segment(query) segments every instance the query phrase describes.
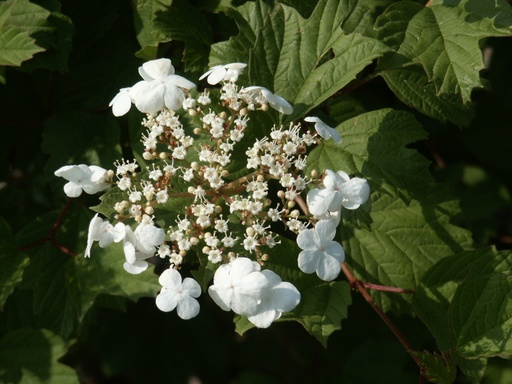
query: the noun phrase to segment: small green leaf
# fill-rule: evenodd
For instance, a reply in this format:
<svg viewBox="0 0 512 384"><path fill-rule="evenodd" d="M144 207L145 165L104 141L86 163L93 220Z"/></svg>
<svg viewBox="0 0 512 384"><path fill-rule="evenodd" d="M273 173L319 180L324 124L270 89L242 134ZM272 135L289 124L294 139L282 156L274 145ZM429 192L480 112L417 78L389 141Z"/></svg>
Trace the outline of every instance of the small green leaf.
<svg viewBox="0 0 512 384"><path fill-rule="evenodd" d="M0 381L4 383L36 383L59 384L78 384L79 382L76 372L70 367L59 362L59 359L65 355L70 344L59 336L47 330L22 329L4 335L0 340Z"/></svg>

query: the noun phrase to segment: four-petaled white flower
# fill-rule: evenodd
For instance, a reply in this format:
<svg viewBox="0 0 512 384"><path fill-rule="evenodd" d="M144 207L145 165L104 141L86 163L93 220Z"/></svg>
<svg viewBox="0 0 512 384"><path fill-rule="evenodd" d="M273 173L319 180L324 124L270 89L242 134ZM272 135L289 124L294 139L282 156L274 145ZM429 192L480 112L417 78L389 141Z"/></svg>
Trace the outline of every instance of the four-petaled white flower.
<svg viewBox="0 0 512 384"><path fill-rule="evenodd" d="M270 106L281 113L286 114L290 114L293 112L293 108L290 103L280 96L274 94L266 88L259 86L252 86L244 88L239 92L243 93L256 94L260 93L263 98L267 100Z"/></svg>
<svg viewBox="0 0 512 384"><path fill-rule="evenodd" d="M109 222L98 217L98 214L96 214L91 221L89 225L88 237L87 244L85 252L85 257L90 257L90 251L94 241L98 241L101 248L105 248L114 242L119 242L124 239L126 232L124 224L118 223L114 226Z"/></svg>
<svg viewBox="0 0 512 384"><path fill-rule="evenodd" d="M356 209L368 199L370 193L370 189L366 180L357 177L350 179L347 173L341 171L335 172L330 170L326 170L326 175L323 181L325 189L314 189L309 192L307 196L307 203L309 211L316 216L323 216L327 211L332 212L338 211L342 206L351 210Z"/></svg>
<svg viewBox="0 0 512 384"><path fill-rule="evenodd" d="M319 278L325 281L330 281L335 279L339 274L341 270L341 264L345 258L345 254L342 246L338 242L333 241L336 231L335 223L329 220L319 220L316 224L314 229L306 229L299 233L297 237L297 244L303 251L299 254L298 261L299 269L305 273L311 273L316 272Z"/></svg>
<svg viewBox="0 0 512 384"><path fill-rule="evenodd" d="M82 164L78 165L73 165L63 166L53 173L57 176L62 177L69 181L64 187L64 191L68 197L79 197L83 191L89 194L94 194L104 190L110 186L107 177L107 171L101 167L95 166L89 166Z"/></svg>
<svg viewBox="0 0 512 384"><path fill-rule="evenodd" d="M139 69L139 73L143 79L130 88L123 88L120 91L109 104L113 109L114 116L121 116L128 112L130 108L128 101L135 104L138 110L145 113L156 113L166 108L173 110L177 110L181 108L185 97L184 89L189 90L195 87L195 84L184 78L175 74L175 70L171 63L171 60L163 58L150 61L143 64Z"/></svg>
<svg viewBox="0 0 512 384"><path fill-rule="evenodd" d="M229 263L221 265L216 271L214 276L213 285L209 287L208 292L216 304L226 311L232 310L236 313L241 315L250 316L256 315L258 311L258 306L261 302L261 292L269 287L270 284L267 278L261 273L259 264L245 257L238 257Z"/></svg>
<svg viewBox="0 0 512 384"><path fill-rule="evenodd" d="M211 85L216 85L222 81L235 82L238 80L238 76L242 73L247 64L243 63L232 63L224 65L218 65L211 68L198 79L201 80L207 76L207 82Z"/></svg>
<svg viewBox="0 0 512 384"><path fill-rule="evenodd" d="M308 122L315 123L315 129L320 136L327 141L330 137L338 144L342 143L342 139L339 133L333 128L324 123L322 120L317 117L311 116L313 117L305 117L304 120Z"/></svg>
<svg viewBox="0 0 512 384"><path fill-rule="evenodd" d="M155 255L156 248L162 244L165 238L165 232L164 230L153 225L154 224L140 223L133 232L130 226L126 226L126 234L124 241L123 248L126 260L123 266L126 271L132 274L138 274L143 272L148 268L148 264L145 260Z"/></svg>
<svg viewBox="0 0 512 384"><path fill-rule="evenodd" d="M199 284L194 279L186 277L183 281L179 272L174 269L167 269L159 276L159 282L163 288L157 296L156 299L156 305L161 311L170 312L176 308L178 316L186 321L198 315L200 308L199 304L196 298L200 296L201 292Z"/></svg>
<svg viewBox="0 0 512 384"><path fill-rule="evenodd" d="M265 270L260 273L265 276L269 283L268 289L262 290L260 297L261 301L257 308L256 314L248 316L248 320L259 328L266 328L270 326L272 322L280 318L283 312L291 311L297 306L300 301L301 296L300 293L295 286L288 282L283 282L278 274L270 270Z"/></svg>

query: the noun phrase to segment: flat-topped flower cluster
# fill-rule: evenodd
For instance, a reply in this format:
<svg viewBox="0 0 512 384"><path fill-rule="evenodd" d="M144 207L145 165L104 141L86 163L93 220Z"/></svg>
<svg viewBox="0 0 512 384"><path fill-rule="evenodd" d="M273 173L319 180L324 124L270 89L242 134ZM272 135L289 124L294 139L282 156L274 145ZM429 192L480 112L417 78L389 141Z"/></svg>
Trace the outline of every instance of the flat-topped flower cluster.
<svg viewBox="0 0 512 384"><path fill-rule="evenodd" d="M368 199L370 191L366 180L348 175L342 171L325 170L325 174L306 174L307 154L319 141L332 139L339 145L342 141L340 134L314 116L304 117L305 122L314 124L315 131L306 130L301 123L270 127L270 135L256 139L248 147L244 140L253 114L266 112L270 107L284 114L292 114L293 108L285 99L260 86L240 87L237 82L247 64L235 63L213 67L200 78L221 89L206 89L199 93L193 90L195 84L176 74L170 60L158 59L143 64L139 69L142 80L129 88L122 88L110 105L115 116L125 115L133 105L146 114L142 122L146 130L142 136L144 165L122 159L114 164L115 170L106 170L98 166L66 165L54 173L68 181L63 190L70 197L78 197L82 192L95 193L111 188L122 192L123 197L112 206L116 213L112 223L95 215L90 224L85 256L90 257L95 241L102 249L116 242L123 242L124 270L136 275L147 270L153 257L160 257L170 266L158 278L162 288L156 299L157 307L163 311L176 310L181 319L189 319L198 315L201 289L197 281L190 277L182 278L180 270L183 263L196 264L200 261L215 272L212 285L208 289L209 296L223 309L247 317L256 327L267 327L284 313L292 310L300 303L300 292L296 287L265 267L271 249L280 245L280 237L273 229L278 222L283 223L282 229L297 234L297 244L302 250L297 257L297 266L304 273L316 273L321 280L330 281L338 277L345 256L343 246L334 240L342 209L356 209ZM235 152L247 155L244 171L230 167Z"/></svg>

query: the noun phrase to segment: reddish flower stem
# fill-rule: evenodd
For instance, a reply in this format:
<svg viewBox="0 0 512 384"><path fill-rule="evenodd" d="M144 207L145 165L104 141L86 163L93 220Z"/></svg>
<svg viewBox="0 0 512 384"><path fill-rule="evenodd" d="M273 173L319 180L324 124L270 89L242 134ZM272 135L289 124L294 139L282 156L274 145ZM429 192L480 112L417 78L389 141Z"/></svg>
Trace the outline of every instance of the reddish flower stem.
<svg viewBox="0 0 512 384"><path fill-rule="evenodd" d="M397 293L407 294L411 294L415 291L402 288L392 287L374 284L370 283L362 282L360 283L366 288L379 291Z"/></svg>
<svg viewBox="0 0 512 384"><path fill-rule="evenodd" d="M357 290L369 304L392 332L418 366L420 369L420 383L423 382L423 374L424 368L419 359L415 356L414 351L405 337L399 330L391 320L377 304L372 298L366 289L365 283L355 278L352 272L344 261L341 265L343 272L347 278L352 288ZM377 287L383 287L382 285Z"/></svg>
<svg viewBox="0 0 512 384"><path fill-rule="evenodd" d="M55 238L57 232L62 225L62 223L72 203L72 199L68 199L68 201L59 214L49 234L45 237L37 240L27 245L20 248L20 250L24 251L35 247L44 244L45 242L49 242L56 248L62 252L71 256L76 256L76 253L70 250L59 243Z"/></svg>

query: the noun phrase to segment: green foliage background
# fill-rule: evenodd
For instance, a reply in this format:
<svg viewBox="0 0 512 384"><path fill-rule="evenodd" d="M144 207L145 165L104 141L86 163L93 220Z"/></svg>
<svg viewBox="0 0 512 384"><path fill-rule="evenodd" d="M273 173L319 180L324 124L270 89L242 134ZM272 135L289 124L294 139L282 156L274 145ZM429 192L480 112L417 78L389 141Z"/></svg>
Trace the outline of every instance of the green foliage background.
<svg viewBox="0 0 512 384"><path fill-rule="evenodd" d="M294 243L285 239L287 255L271 257L269 267L301 289L303 300L299 307L267 330L252 330L246 320L221 311L203 294L200 316L188 321L158 311L153 300L159 289L157 274L128 275L123 271L121 247L96 248L92 260L83 258L92 205L103 211L112 197L83 196L66 202L62 184L52 173L62 165L86 163L108 167L121 156L130 159L140 152L140 114L135 111L120 119L114 119L107 105L117 91L138 81L137 68L146 60L169 56L178 72L194 82L209 66L237 61L249 63L243 82L267 87L294 104L294 114L282 119L283 124L312 113L337 128L344 140L340 147L326 141L309 153L308 170L339 169L368 179L372 188L371 202L357 211L344 213L338 236L356 277L366 282L413 290L413 295L371 291L371 295L407 338L424 370L423 375L434 383L509 383L512 379L512 292L511 277L512 247L512 118L512 9L505 0L366 0L306 0L272 1L98 0L0 0L0 153L5 161L0 163L0 382L11 383L135 383L184 382L195 377L205 383L316 383L325 381L349 383L417 383L420 370L391 332L344 278L324 284L314 276L298 276L294 264L299 251ZM252 136L257 137L273 122L255 119ZM206 281L211 274L203 267L196 273Z"/></svg>

